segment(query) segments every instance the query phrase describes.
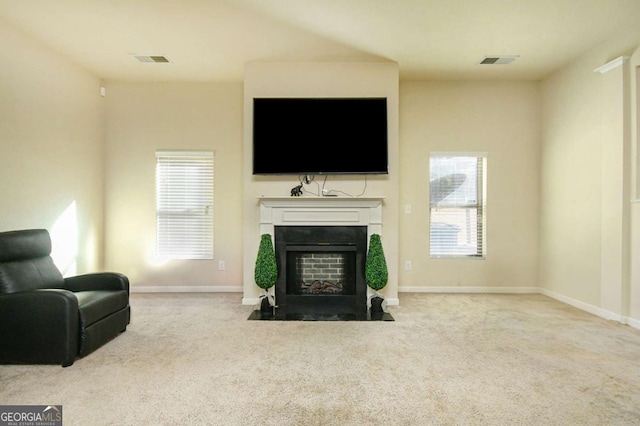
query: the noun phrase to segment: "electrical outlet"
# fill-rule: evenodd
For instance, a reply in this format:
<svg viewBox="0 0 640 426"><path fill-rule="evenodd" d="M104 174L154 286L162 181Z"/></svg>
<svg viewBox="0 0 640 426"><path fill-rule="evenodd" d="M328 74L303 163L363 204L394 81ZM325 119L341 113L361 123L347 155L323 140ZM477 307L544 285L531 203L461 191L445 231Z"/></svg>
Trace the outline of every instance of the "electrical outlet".
<svg viewBox="0 0 640 426"><path fill-rule="evenodd" d="M411 204L405 204L404 209L405 214L411 214L412 208Z"/></svg>
<svg viewBox="0 0 640 426"><path fill-rule="evenodd" d="M218 263L218 269L221 270L225 270L226 268L226 264L224 260L219 260Z"/></svg>
<svg viewBox="0 0 640 426"><path fill-rule="evenodd" d="M410 271L412 268L412 262L407 260L408 261L405 261L404 269L407 271Z"/></svg>

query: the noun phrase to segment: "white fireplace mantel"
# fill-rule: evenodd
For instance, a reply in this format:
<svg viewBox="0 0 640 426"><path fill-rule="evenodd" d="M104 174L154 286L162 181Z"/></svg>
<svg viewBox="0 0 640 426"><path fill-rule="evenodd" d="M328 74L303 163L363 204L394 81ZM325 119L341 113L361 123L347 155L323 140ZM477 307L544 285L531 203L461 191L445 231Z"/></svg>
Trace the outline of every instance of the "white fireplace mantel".
<svg viewBox="0 0 640 426"><path fill-rule="evenodd" d="M277 197L263 196L259 198L260 208L260 233L274 235L274 226L368 226L368 238L372 234L382 234L382 206L384 197L380 196L356 197Z"/></svg>
<svg viewBox="0 0 640 426"><path fill-rule="evenodd" d="M276 226L367 226L367 245L372 234L382 235L383 222L382 217L383 207L385 196L347 197L319 197L303 196L299 197L267 196L258 196L257 200L259 204L259 226L260 234L270 234L274 239ZM255 283L252 283L246 287L242 305L255 305L258 301ZM400 303L397 297L387 298L387 305L396 305ZM252 264L248 264L245 274L252 277Z"/></svg>

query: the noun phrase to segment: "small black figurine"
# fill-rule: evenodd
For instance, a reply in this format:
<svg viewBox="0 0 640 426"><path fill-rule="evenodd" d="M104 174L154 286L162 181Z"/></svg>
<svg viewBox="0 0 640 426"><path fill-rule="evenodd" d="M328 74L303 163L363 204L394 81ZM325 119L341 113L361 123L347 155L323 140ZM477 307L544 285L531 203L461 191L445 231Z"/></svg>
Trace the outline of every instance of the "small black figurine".
<svg viewBox="0 0 640 426"><path fill-rule="evenodd" d="M301 184L297 186L291 189L291 196L301 196L302 194L302 184Z"/></svg>

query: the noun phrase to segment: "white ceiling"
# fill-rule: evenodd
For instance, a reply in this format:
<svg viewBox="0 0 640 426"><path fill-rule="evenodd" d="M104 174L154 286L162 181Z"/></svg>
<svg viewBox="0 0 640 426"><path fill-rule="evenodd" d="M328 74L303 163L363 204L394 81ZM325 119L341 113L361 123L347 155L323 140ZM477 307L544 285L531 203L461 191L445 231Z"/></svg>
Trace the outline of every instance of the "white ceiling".
<svg viewBox="0 0 640 426"><path fill-rule="evenodd" d="M540 79L589 49L640 23L640 0L0 0L0 19L48 45L103 79L165 81L242 81L244 63L252 61L393 61L399 63L401 79ZM520 55L511 65L477 65L485 55ZM132 55L165 55L171 62L167 64L140 63Z"/></svg>

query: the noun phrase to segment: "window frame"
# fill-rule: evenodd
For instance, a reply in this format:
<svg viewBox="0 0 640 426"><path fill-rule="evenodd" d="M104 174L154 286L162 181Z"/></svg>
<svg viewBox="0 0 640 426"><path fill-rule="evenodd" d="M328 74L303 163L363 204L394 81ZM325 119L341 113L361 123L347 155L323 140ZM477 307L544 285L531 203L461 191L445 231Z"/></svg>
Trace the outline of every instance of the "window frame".
<svg viewBox="0 0 640 426"><path fill-rule="evenodd" d="M197 260L210 260L214 258L213 212L214 204L214 151L157 151L155 168L156 236L156 257L164 259ZM166 183L166 179L174 179L173 183ZM193 168L186 166L192 162ZM166 169L173 165L174 169ZM179 191L181 186L185 191Z"/></svg>
<svg viewBox="0 0 640 426"><path fill-rule="evenodd" d="M475 259L482 260L486 259L487 253L487 236L486 218L487 196L487 152L462 152L431 152L429 158L429 179L431 183L432 163L432 158L460 157L469 158L476 158L476 203L463 203L449 202L441 205L439 202L433 204L431 190L429 196L429 259ZM468 253L460 252L434 253L432 244L433 222L433 214L438 208L443 209L451 209L474 210L476 228L475 235L476 240L475 249L475 253Z"/></svg>

